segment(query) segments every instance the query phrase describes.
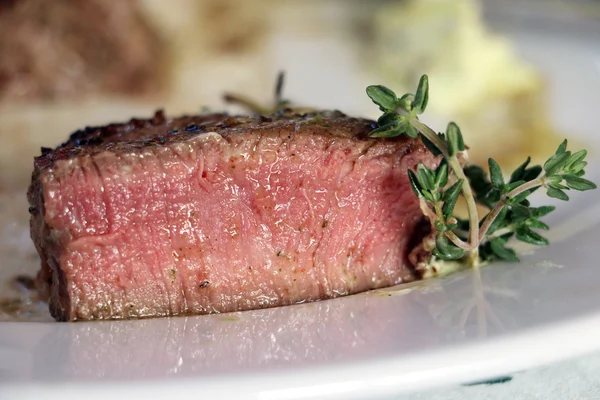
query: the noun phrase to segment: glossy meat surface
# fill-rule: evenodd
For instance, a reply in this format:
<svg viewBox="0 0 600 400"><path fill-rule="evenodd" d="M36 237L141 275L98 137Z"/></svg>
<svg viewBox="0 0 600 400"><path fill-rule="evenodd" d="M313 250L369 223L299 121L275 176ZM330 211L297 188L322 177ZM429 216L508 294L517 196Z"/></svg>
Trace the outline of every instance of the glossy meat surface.
<svg viewBox="0 0 600 400"><path fill-rule="evenodd" d="M339 296L387 286L415 279L407 256L420 239L416 231L424 219L408 183L407 170L422 162L430 165L435 161L420 142L410 139L383 140L366 138L373 122L348 117L336 112L301 116L291 114L267 117L230 117L220 114L169 120L159 113L152 119L76 132L67 143L38 157L29 194L32 217L32 236L42 259L40 287L48 293L52 315L59 320L131 318L235 311L300 303Z"/></svg>

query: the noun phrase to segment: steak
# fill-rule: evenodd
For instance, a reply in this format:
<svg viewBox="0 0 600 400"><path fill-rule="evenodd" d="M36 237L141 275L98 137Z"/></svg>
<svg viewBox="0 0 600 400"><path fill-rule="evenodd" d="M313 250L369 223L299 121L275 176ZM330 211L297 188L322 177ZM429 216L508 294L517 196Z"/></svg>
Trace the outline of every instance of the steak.
<svg viewBox="0 0 600 400"><path fill-rule="evenodd" d="M69 140L55 149L42 148L42 155L35 158L32 182L28 194L31 217L31 235L43 263L38 278L38 289L48 297L52 316L61 321L132 318L228 312L301 303L341 296L392 285L419 278L408 257L425 236L424 217L409 184L407 170L422 162L431 167L437 162L420 141L408 138L376 139L367 137L375 122L348 117L337 111L298 115L289 110L271 116L231 117L223 113L167 119L161 111L150 119L85 129L72 134Z"/></svg>

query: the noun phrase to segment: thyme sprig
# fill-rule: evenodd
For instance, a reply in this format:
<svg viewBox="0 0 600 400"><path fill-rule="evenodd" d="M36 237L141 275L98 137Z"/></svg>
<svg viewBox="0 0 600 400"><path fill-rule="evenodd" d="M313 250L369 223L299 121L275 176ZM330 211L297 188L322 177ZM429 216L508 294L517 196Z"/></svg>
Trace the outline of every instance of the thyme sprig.
<svg viewBox="0 0 600 400"><path fill-rule="evenodd" d="M285 81L285 74L282 70L277 76L274 93L274 101L272 106L264 106L251 99L238 94L228 93L224 94L223 98L226 103L236 104L256 115L269 115L284 109L290 105L290 101L283 98L283 89Z"/></svg>
<svg viewBox="0 0 600 400"><path fill-rule="evenodd" d="M247 110L252 114L265 116L274 114L289 113L303 114L312 113L319 113L318 109L311 107L302 107L294 104L283 96L283 91L285 83L285 74L282 70L277 76L277 79L275 85L273 101L271 105L263 105L248 97L233 93L225 93L223 99L226 103L235 104Z"/></svg>
<svg viewBox="0 0 600 400"><path fill-rule="evenodd" d="M409 93L399 97L389 88L379 85L366 87L367 94L383 113L378 119L376 127L369 136L380 138L387 138L405 135L420 139L433 155L442 157L435 170L419 163L415 171L409 170L409 180L412 188L419 200L422 211L430 220L435 231L435 247L432 252L433 257L444 260L465 260L470 266L477 266L481 260L501 259L511 261L518 261L515 251L507 246L509 240L514 237L518 240L535 245L548 245L549 241L535 230L550 229L540 218L555 210L553 206L531 207L527 198L537 189L544 188L548 196L566 201L570 198L565 192L571 189L581 191L596 189L596 184L584 178L587 152L583 150L573 153L567 150L567 140L563 141L555 153L541 166L530 166L530 157L512 173L507 183L499 164L491 157L488 162L489 176L480 166L472 165L462 166L468 158L462 133L457 124L450 122L445 133L437 133L419 120L418 116L425 111L429 97L428 76L422 75L415 94ZM462 220L453 214L460 195L467 203L468 219ZM480 219L477 203L488 209L488 213Z"/></svg>

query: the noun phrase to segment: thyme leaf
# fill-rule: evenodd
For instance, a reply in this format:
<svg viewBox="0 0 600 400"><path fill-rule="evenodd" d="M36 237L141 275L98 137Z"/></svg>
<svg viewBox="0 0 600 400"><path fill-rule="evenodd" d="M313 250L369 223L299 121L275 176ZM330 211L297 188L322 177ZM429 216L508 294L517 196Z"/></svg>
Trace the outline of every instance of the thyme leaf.
<svg viewBox="0 0 600 400"><path fill-rule="evenodd" d="M418 116L425 111L429 98L429 79L424 74L419 81L415 94L408 93L399 97L390 89L381 85L368 86L366 90L367 94L383 113L378 120L378 125L371 133L371 137L388 138L405 135L414 138L418 138L433 155L441 158L437 168L431 169L422 164L417 165L416 171L408 170L411 187L421 204L421 208L430 220L436 235L435 247L432 251L432 257L444 260L462 260L475 267L483 260L519 261L515 251L507 246L512 238L534 245L546 246L550 241L534 230L548 231L550 227L539 219L554 211L554 206L531 207L528 197L539 188L544 188L549 197L569 201L567 190L585 191L597 188L595 183L583 177L585 173L587 150L582 150L572 153L567 149L568 141L564 140L542 166L530 166L531 160L530 156L508 176L503 172L498 162L491 158L488 162L489 175L482 167L475 165L462 166L460 154L467 151L460 128L453 122L449 123L445 133L437 133L419 120ZM467 220L457 218L453 213L460 195L465 199L469 215ZM489 210L485 215L479 216L478 203Z"/></svg>

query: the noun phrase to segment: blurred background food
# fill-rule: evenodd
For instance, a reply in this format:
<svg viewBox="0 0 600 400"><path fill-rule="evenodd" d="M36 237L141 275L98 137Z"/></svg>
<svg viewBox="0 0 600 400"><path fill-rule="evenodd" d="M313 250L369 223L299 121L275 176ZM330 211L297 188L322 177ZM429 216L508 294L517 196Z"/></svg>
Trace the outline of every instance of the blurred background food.
<svg viewBox="0 0 600 400"><path fill-rule="evenodd" d="M0 3L0 88L0 100L4 102L59 101L109 94L128 96L146 95L158 92L164 85L164 70L167 50L158 33L134 2L96 0L76 1L17 0Z"/></svg>
<svg viewBox="0 0 600 400"><path fill-rule="evenodd" d="M155 109L164 108L169 115L199 112L204 106L218 110L225 108L222 92L234 92L267 104L273 100L273 87L278 70L286 71L285 97L300 105L339 109L347 113L375 117L378 111L363 92L367 84L384 84L399 92L413 91L419 76L426 72L431 78L431 103L426 118L442 131L449 120L458 121L472 150L474 161L484 163L490 154L513 166L529 153L540 154L558 143L546 113L545 84L539 72L517 54L508 40L487 29L477 0L85 0L0 0L0 150L0 190L27 187L33 159L41 146L53 147L65 140L70 133L85 126L150 116Z"/></svg>

